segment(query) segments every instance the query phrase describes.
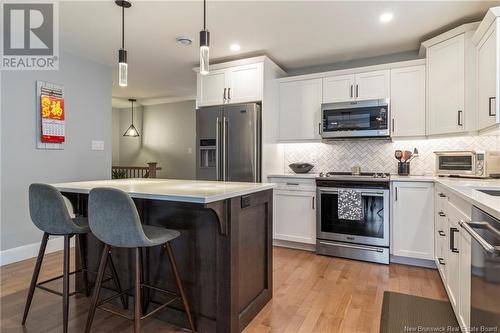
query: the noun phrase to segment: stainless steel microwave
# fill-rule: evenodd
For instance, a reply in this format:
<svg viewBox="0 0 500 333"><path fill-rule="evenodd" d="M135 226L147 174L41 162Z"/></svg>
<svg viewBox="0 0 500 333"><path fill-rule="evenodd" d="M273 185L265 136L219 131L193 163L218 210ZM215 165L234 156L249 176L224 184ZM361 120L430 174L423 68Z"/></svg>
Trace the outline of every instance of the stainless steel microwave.
<svg viewBox="0 0 500 333"><path fill-rule="evenodd" d="M373 100L346 102L322 104L322 138L327 139L358 137L390 137L390 129L389 122L390 116L389 99L378 99Z"/></svg>
<svg viewBox="0 0 500 333"><path fill-rule="evenodd" d="M500 151L483 151L479 152L471 151L436 151L436 174L440 176L454 176L463 177L486 178L492 177L496 178L500 177Z"/></svg>

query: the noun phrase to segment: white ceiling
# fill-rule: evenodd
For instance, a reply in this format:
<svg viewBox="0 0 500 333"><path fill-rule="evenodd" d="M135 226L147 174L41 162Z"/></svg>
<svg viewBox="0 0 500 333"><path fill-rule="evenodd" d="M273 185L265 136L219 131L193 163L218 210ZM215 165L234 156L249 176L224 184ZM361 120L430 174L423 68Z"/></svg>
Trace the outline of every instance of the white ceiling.
<svg viewBox="0 0 500 333"><path fill-rule="evenodd" d="M352 1L219 1L207 0L207 27L211 33L211 59L217 60L238 58L253 55L267 54L286 70L292 70L418 49L421 41L456 25L482 18L488 8L500 5L500 1L396 1L388 2L370 1L366 2ZM191 70L198 63L198 33L202 26L202 1L153 1L135 0L132 7L126 10L126 47L129 59L129 87L121 88L114 81L113 96L120 98L133 97L143 99L177 100L183 97L196 95L195 73ZM112 0L100 1L66 1L60 3L60 36L62 49L113 66L113 82L117 75L117 51L120 46L121 12ZM182 47L176 44L175 39L179 34L194 37L194 44L189 47ZM386 25L379 22L379 14L388 11L394 12L394 20ZM234 42L241 43L241 50L236 53L229 51L229 45Z"/></svg>

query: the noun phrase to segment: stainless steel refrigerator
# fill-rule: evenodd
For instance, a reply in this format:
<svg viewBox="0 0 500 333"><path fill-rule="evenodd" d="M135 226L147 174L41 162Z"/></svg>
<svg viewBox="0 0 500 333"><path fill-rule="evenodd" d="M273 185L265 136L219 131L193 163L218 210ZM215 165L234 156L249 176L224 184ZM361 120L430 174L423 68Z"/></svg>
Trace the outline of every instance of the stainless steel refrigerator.
<svg viewBox="0 0 500 333"><path fill-rule="evenodd" d="M249 104L227 105L200 108L196 111L197 179L204 180L214 180L244 182L261 182L261 105L254 103Z"/></svg>

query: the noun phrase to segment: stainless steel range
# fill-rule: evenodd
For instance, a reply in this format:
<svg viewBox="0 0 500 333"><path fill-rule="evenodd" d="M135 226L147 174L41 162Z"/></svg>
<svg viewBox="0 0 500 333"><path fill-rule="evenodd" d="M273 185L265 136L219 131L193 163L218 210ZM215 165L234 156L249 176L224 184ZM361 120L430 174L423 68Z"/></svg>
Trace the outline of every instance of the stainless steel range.
<svg viewBox="0 0 500 333"><path fill-rule="evenodd" d="M317 240L316 253L324 255L328 255L387 264L389 263L389 174L383 173L360 173L356 175L345 172L331 172L321 175L316 179L317 187ZM352 207L348 206L355 214L346 214L344 204L345 194L352 196Z"/></svg>

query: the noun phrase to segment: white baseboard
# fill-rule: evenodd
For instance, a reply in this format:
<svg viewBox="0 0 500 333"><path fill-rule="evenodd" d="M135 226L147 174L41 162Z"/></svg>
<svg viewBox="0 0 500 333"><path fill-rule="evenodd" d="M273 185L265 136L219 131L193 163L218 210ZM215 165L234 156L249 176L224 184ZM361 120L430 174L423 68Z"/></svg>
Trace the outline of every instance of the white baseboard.
<svg viewBox="0 0 500 333"><path fill-rule="evenodd" d="M0 266L2 266L17 262L36 257L38 254L41 242L36 242L38 243L34 243L18 247L5 250L0 252ZM63 237L59 236L51 236L48 241L45 253L50 253L58 251L63 249ZM72 237L71 242L71 246L74 246L74 240Z"/></svg>

